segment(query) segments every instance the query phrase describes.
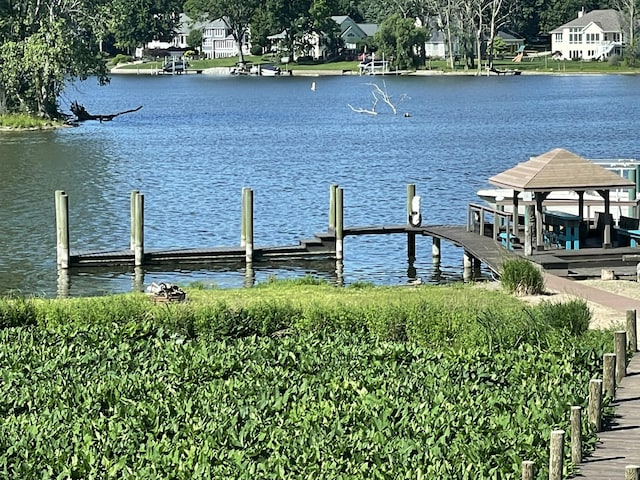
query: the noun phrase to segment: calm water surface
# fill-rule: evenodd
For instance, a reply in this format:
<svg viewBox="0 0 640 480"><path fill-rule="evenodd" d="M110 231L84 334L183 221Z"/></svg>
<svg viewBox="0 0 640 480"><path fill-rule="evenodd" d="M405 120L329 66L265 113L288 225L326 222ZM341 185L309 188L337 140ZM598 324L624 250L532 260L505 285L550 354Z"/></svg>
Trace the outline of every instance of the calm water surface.
<svg viewBox="0 0 640 480"><path fill-rule="evenodd" d="M351 76L339 77L230 78L205 75L146 77L116 76L106 88L87 80L68 89L60 100L65 111L74 99L93 113L113 113L143 105L141 110L106 123L88 122L79 127L47 132L0 132L0 295L19 289L22 293L55 296L58 292L55 252L54 190L65 190L70 198L71 250L124 249L129 243L129 191L136 189L145 194L145 245L147 249L229 246L239 244L241 190L246 185L255 191L255 245L293 244L327 228L329 186L338 182L345 190L345 225L405 222L406 183L415 183L422 199L425 222L464 224L467 205L490 176L553 148L562 147L589 158L640 158L636 133L639 129L640 76L413 77L376 78ZM345 244L344 282L368 281L378 284L403 284L408 280L405 240L402 236L347 238ZM77 272L71 275L70 295L91 295L132 290L134 274L125 269L119 271ZM416 273L424 282L461 279L462 251L444 244L440 271L431 267L431 239L417 239ZM242 266L165 272L145 272L143 281L202 282L226 287L243 285L246 279ZM255 280L312 274L335 280L335 265L327 263L276 267L256 266ZM379 116L354 113L348 106L371 108L371 85L374 80L399 102L399 116L378 105Z"/></svg>

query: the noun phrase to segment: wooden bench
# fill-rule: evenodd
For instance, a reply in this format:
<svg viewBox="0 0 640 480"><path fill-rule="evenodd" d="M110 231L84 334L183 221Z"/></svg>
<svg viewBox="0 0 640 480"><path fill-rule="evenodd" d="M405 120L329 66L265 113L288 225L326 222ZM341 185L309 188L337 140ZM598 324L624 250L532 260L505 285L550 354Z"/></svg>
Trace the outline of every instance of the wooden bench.
<svg viewBox="0 0 640 480"><path fill-rule="evenodd" d="M618 221L618 226L614 228L619 247L629 245L635 248L640 237L639 220L631 217L621 216Z"/></svg>

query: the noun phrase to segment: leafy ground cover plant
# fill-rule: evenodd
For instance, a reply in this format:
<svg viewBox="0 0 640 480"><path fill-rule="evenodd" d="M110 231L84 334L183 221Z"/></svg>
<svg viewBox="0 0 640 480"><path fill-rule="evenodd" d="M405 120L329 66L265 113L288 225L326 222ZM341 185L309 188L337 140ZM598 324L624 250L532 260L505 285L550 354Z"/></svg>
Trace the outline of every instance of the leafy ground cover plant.
<svg viewBox="0 0 640 480"><path fill-rule="evenodd" d="M613 341L607 332L585 332L577 336L561 328L547 327L548 336L525 335L525 340L514 342L528 323L521 319L519 332L493 336L490 349L486 331L504 328L510 313L543 322L546 316L525 310L520 302L503 294L463 286L408 289L335 289L329 286L275 284L250 291L188 291L191 304L158 306L139 295L58 301L22 300L24 306L11 310L6 306L17 299L0 300L0 311L12 311L29 321L6 323L0 329L0 477L28 479L53 478L464 478L518 478L521 460L535 460L539 478L545 478L550 430L568 427L570 405L586 405L588 380L601 370L600 358ZM593 445L595 438L585 422L585 449ZM486 324L477 321L483 311Z"/></svg>

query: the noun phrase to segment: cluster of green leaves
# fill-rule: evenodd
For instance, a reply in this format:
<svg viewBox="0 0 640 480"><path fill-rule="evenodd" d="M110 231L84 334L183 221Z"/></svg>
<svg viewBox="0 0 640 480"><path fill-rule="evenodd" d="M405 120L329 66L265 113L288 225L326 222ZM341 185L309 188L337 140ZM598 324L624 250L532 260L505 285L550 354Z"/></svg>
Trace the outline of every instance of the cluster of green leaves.
<svg viewBox="0 0 640 480"><path fill-rule="evenodd" d="M500 281L509 293L513 293L519 295L537 295L544 292L544 279L541 271L535 264L524 258L517 258L504 261L500 273Z"/></svg>
<svg viewBox="0 0 640 480"><path fill-rule="evenodd" d="M503 294L472 287L370 288L336 289L326 285L272 281L250 291L188 290L187 304L156 305L142 295L66 300L0 299L0 478L65 478L505 478L518 476L522 459L535 460L539 478L545 478L550 430L568 427L570 405L585 405L589 380L600 371L602 354L612 346L611 333L573 331L566 326L545 324L555 307L523 312L522 303ZM585 450L593 447L594 435L585 422Z"/></svg>

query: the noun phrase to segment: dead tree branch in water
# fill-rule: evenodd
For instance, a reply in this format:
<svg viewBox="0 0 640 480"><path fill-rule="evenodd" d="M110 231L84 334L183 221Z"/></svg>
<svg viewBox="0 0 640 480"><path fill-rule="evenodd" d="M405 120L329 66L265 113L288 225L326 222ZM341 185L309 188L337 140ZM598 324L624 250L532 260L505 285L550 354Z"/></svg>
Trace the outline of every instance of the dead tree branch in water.
<svg viewBox="0 0 640 480"><path fill-rule="evenodd" d="M394 115L397 114L397 106L393 103L391 95L388 94L385 81L382 82L383 88L381 88L378 84L372 83L366 83L373 88L372 92L373 100L371 109L353 107L351 104L347 104L352 111L359 113L364 113L372 115L377 115L378 113L376 109L379 102L381 101L390 108ZM397 103L400 103L409 97L402 95Z"/></svg>
<svg viewBox="0 0 640 480"><path fill-rule="evenodd" d="M143 107L139 105L137 108L124 111L113 114L101 115L95 115L88 113L85 107L74 100L70 107L71 111L76 117L76 121L80 122L90 120L97 120L101 122L105 121L109 121L113 120L117 116L138 111Z"/></svg>

